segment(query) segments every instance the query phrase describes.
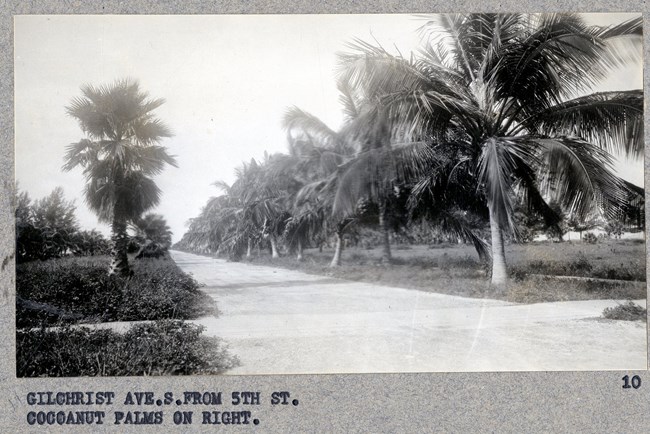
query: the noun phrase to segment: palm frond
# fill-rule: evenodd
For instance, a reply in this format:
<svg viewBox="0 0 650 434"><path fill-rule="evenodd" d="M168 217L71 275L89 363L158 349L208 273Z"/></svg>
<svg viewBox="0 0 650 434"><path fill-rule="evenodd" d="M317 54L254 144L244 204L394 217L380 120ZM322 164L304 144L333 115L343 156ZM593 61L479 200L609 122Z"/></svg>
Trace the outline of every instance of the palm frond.
<svg viewBox="0 0 650 434"><path fill-rule="evenodd" d="M511 40L503 46L498 68L494 68L491 73L493 82L498 86L499 97L503 99L516 98L529 113L539 109L546 109L568 97L574 97L588 91L598 82L622 63L622 59L614 59L606 49L606 40L601 36L605 33L586 26L580 17L574 14L544 14L534 17L522 37ZM621 35L626 30L635 33L636 29L622 26L611 32L612 40L614 34Z"/></svg>
<svg viewBox="0 0 650 434"><path fill-rule="evenodd" d="M297 131L298 134L302 133L314 138L320 143L327 145L333 145L340 140L339 135L317 117L294 106L288 109L285 114L283 120L283 126L288 132Z"/></svg>
<svg viewBox="0 0 650 434"><path fill-rule="evenodd" d="M230 195L232 188L229 184L222 180L218 180L212 183L212 185L216 187L227 195Z"/></svg>
<svg viewBox="0 0 650 434"><path fill-rule="evenodd" d="M131 133L136 140L137 143L143 145L148 146L159 142L163 138L173 137L172 131L163 122L158 119L148 119L140 121L137 119L131 124Z"/></svg>
<svg viewBox="0 0 650 434"><path fill-rule="evenodd" d="M516 188L521 197L521 201L526 205L526 210L530 213L536 213L540 215L544 221L545 227L554 227L558 229L563 217L552 207L549 204L539 189L539 185L535 171L539 166L538 162L529 161L525 162L520 160L516 162L516 168L513 173L517 180Z"/></svg>
<svg viewBox="0 0 650 434"><path fill-rule="evenodd" d="M618 24L602 27L595 27L591 30L595 38L601 41L602 58L601 62L605 64L612 69L629 64L631 62L637 63L642 61L643 33L643 22L642 17L637 17Z"/></svg>
<svg viewBox="0 0 650 434"><path fill-rule="evenodd" d="M132 167L141 172L147 176L158 175L164 168L166 164L174 167L179 167L174 156L168 154L166 148L158 145L150 145L148 146L143 146L127 147L125 152L129 155L129 163L127 167Z"/></svg>
<svg viewBox="0 0 650 434"><path fill-rule="evenodd" d="M478 167L478 178L480 182L484 187L487 200L489 205L492 209L493 217L502 229L509 229L514 233L516 227L512 219L513 213L513 198L512 180L511 175L516 167L515 159L511 151L514 149L508 144L493 138L484 143Z"/></svg>
<svg viewBox="0 0 650 434"><path fill-rule="evenodd" d="M433 149L429 144L422 142L414 142L370 149L359 154L353 159L341 166L339 173L339 179L332 212L335 217L353 214L360 200L365 199L375 203L383 201L392 194L395 186L399 183L413 182L419 178L437 164L436 155Z"/></svg>
<svg viewBox="0 0 650 434"><path fill-rule="evenodd" d="M337 87L339 91L339 100L343 106L343 112L348 120L354 120L360 115L360 106L364 103L360 99L358 95L356 95L351 84L343 78L339 78L337 81Z"/></svg>
<svg viewBox="0 0 650 434"><path fill-rule="evenodd" d="M539 139L535 138L531 140L540 145L541 157L543 161L540 184L545 190L560 202L567 211L580 217L585 217L594 209L600 210L609 218L615 217L625 207L627 200L622 181L613 173L611 156L596 146L582 140L567 138L549 138Z"/></svg>
<svg viewBox="0 0 650 434"><path fill-rule="evenodd" d="M472 222L468 218L468 213L458 210L447 210L443 209L433 223L445 233L449 235L453 235L466 242L471 242L474 246L480 258L486 261L490 256L490 250L489 245L485 240Z"/></svg>
<svg viewBox="0 0 650 434"><path fill-rule="evenodd" d="M576 136L597 145L611 153L623 150L627 154L636 157L642 155L644 149L643 120L643 92L639 90L596 93L564 102L534 114L523 123L528 129L546 136Z"/></svg>
<svg viewBox="0 0 650 434"><path fill-rule="evenodd" d="M120 209L128 220L134 220L140 217L143 213L159 204L162 194L162 192L152 179L138 172L133 172L126 175L123 184L115 186L116 201L120 203L119 208L116 204L115 209Z"/></svg>
<svg viewBox="0 0 650 434"><path fill-rule="evenodd" d="M84 167L97 163L100 144L87 139L82 139L80 142L70 144L66 148L66 152L64 156L65 164L61 167L65 171L69 171L79 166Z"/></svg>

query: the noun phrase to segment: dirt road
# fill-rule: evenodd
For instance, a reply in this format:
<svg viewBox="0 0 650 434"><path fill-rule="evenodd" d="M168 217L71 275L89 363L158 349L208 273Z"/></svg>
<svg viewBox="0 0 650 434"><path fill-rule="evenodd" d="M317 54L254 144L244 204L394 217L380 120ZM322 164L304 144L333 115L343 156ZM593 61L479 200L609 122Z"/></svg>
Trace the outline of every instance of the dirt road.
<svg viewBox="0 0 650 434"><path fill-rule="evenodd" d="M605 307L617 305L615 300L574 301L523 305L494 300L473 299L334 279L287 270L236 263L174 251L172 256L179 266L206 286L202 289L215 298L222 313L219 318L208 317L192 321L207 326L206 334L221 337L229 343L231 351L240 357L242 365L228 374L366 373L393 372L572 370L620 370L646 369L646 323L598 319ZM645 305L645 300L636 300L640 304Z"/></svg>

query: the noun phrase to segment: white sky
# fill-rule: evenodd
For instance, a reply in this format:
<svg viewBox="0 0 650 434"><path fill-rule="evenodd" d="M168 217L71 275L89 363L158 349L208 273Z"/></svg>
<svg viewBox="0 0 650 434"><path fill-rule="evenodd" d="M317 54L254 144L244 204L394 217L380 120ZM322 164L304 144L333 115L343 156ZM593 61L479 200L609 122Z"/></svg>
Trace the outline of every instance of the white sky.
<svg viewBox="0 0 650 434"><path fill-rule="evenodd" d="M108 226L98 224L96 216L85 207L82 195L84 180L80 169L66 173L61 171L65 147L83 137L76 121L65 114L65 108L73 97L80 95L80 86L86 83L101 85L126 77L138 78L142 89L168 101L154 113L171 128L175 136L162 142L178 160L179 168L169 168L155 180L163 192L161 203L155 211L164 215L173 231L175 242L184 234L186 221L198 214L208 198L219 193L210 183L220 179L229 183L234 180L234 168L250 158L262 158L264 152L285 152L287 136L281 127L282 116L288 107L295 105L317 116L334 128L340 124L341 114L335 82L336 52L346 51L345 44L356 37L371 42L375 39L388 49L396 45L405 56L418 45L417 29L423 22L409 15L305 15L259 16L19 16L15 18L15 78L16 176L20 189L28 191L33 199L48 195L55 186L63 186L67 199L76 199L78 220L84 229L98 228L108 234ZM642 68L641 64L620 71L603 85L604 91L642 88ZM620 164L620 176L643 186L643 167L641 161ZM602 24L628 19L630 15L594 14L588 17L589 23Z"/></svg>

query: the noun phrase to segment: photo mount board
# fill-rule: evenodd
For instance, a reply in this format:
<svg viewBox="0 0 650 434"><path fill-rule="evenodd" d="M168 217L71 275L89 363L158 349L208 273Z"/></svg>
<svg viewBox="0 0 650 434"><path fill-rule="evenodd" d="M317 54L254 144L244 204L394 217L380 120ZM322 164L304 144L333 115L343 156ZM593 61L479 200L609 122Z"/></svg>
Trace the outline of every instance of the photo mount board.
<svg viewBox="0 0 650 434"><path fill-rule="evenodd" d="M254 390L269 398L274 391L288 391L300 401L298 406L275 407L266 402L254 409L262 430L274 432L283 430L302 431L527 431L536 430L569 431L582 428L601 431L625 428L641 432L648 423L648 393L645 383L637 389L623 389L622 377L638 375L645 382L648 371L455 373L415 374L277 375L247 377L101 378L16 379L14 371L14 346L13 265L2 269L2 289L7 301L0 314L3 322L5 354L12 355L1 361L3 379L2 386L7 398L0 409L4 424L10 432L28 430L24 416L30 409L25 397L29 391L110 390L123 397L130 391L175 392L217 390L225 392ZM226 10L215 10L199 6L189 10L131 3L127 11L116 3L112 12L110 3L89 3L74 9L65 9L53 2L49 8L25 10L17 4L3 11L3 77L1 91L5 101L12 101L12 75L10 66L13 58L11 30L13 14L52 13L181 13L378 12L450 12L445 5L427 4L382 4L372 11L359 11L348 5L326 5L323 10L310 10L308 5L301 11L277 10L261 4ZM3 252L11 252L13 245L13 222L11 210L13 182L13 104L4 105L1 154L3 175L2 215ZM605 11L607 3L567 3L569 9L584 12ZM522 3L485 5L496 11L521 9ZM633 12L645 12L642 3L625 5ZM476 5L466 3L458 11L471 12ZM529 4L530 10L541 10L543 5ZM65 430L74 430L80 427L64 426ZM194 429L208 429L195 424Z"/></svg>

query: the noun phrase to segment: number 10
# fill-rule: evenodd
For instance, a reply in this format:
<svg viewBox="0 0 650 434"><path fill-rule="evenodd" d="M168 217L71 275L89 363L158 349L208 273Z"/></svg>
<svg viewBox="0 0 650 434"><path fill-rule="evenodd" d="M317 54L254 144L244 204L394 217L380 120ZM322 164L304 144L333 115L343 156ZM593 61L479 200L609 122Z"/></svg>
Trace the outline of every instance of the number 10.
<svg viewBox="0 0 650 434"><path fill-rule="evenodd" d="M622 388L627 389L632 388L636 389L640 388L641 384L641 378L637 375L632 376L631 378L627 375L625 375L622 379L624 383L622 387Z"/></svg>

